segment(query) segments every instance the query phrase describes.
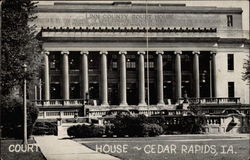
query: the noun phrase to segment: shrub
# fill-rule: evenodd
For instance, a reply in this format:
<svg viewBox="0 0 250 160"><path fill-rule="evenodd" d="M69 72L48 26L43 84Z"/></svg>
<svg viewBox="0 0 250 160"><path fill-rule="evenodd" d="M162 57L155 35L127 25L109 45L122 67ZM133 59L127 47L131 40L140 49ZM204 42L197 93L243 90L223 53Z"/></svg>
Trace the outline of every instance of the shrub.
<svg viewBox="0 0 250 160"><path fill-rule="evenodd" d="M182 117L175 118L177 117L163 117L151 118L150 122L151 121L152 121L156 123L162 127L164 132L164 134L176 134L174 133L183 134L189 134L200 133L204 132L204 127L205 117L199 116L182 116Z"/></svg>
<svg viewBox="0 0 250 160"><path fill-rule="evenodd" d="M161 126L152 122L144 115L133 116L127 115L119 115L114 119L109 122L111 123L106 124L106 133L110 133L106 135L109 135L114 134L120 136L128 135L131 137L142 136L156 136L161 134L163 129L162 128Z"/></svg>
<svg viewBox="0 0 250 160"><path fill-rule="evenodd" d="M117 115L115 119L111 120L110 123L113 124L112 133L118 136L130 135L128 136L139 136L141 133L144 116L132 117L134 116L126 115Z"/></svg>
<svg viewBox="0 0 250 160"><path fill-rule="evenodd" d="M157 124L153 123L152 124L148 124L144 123L142 128L143 128L141 137L142 136L151 136L149 137L157 136L161 135L163 132L163 128Z"/></svg>
<svg viewBox="0 0 250 160"><path fill-rule="evenodd" d="M67 132L70 137L80 138L97 137L101 137L104 133L105 135L105 127L96 125L88 125L82 124L84 125L76 125L72 126L67 129Z"/></svg>
<svg viewBox="0 0 250 160"><path fill-rule="evenodd" d="M105 135L110 136L114 135L115 134L114 131L115 125L113 123L109 123L109 122L105 124Z"/></svg>
<svg viewBox="0 0 250 160"><path fill-rule="evenodd" d="M67 134L71 137L80 137L78 135L79 133L78 132L80 129L81 125L72 125L74 126L70 126L67 130Z"/></svg>
<svg viewBox="0 0 250 160"><path fill-rule="evenodd" d="M19 139L23 138L23 100L20 98L15 98L8 96L4 97L2 97L0 101L1 109L1 119L2 133L2 137L16 138ZM38 110L35 106L34 104L29 101L27 101L27 133L28 137L30 136L32 132L33 126L38 116Z"/></svg>
<svg viewBox="0 0 250 160"><path fill-rule="evenodd" d="M34 126L32 134L35 135L57 135L57 123L55 122L36 122Z"/></svg>

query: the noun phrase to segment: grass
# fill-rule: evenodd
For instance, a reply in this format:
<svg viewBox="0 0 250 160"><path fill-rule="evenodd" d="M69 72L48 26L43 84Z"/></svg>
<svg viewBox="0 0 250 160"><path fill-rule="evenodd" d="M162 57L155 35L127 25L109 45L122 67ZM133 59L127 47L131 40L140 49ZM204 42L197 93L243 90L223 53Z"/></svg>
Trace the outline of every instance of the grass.
<svg viewBox="0 0 250 160"><path fill-rule="evenodd" d="M167 136L159 137L125 138L96 138L76 139L75 141L84 145L96 151L96 144L99 148L101 146L108 145L114 147L114 145L127 145L128 147L127 153L117 153L117 149L115 153L106 153L126 160L162 160L166 159L175 160L249 160L250 156L249 147L249 139L245 138L240 138L229 136L209 136L204 135L200 136ZM171 146L176 147L175 151L173 148L172 152L167 150L163 153L157 153L157 148L158 147L166 146L171 147ZM200 151L194 152L195 144L197 148L198 147L205 147L210 148L208 154ZM149 151L148 144L156 148L152 150L156 152L156 153L145 153ZM141 151L136 149L133 147L141 147ZM222 146L226 145L224 152ZM146 146L146 152L143 150ZM233 147L229 148L230 144ZM106 146L106 151L108 151L107 148Z"/></svg>
<svg viewBox="0 0 250 160"><path fill-rule="evenodd" d="M39 147L37 152L35 147L33 147L33 153L32 150L28 150L31 152L10 152L9 150L9 146L11 145L22 144L22 140L8 139L1 139L1 160L46 160L42 153L41 152ZM35 144L35 141L32 139L31 138L28 142L28 144Z"/></svg>

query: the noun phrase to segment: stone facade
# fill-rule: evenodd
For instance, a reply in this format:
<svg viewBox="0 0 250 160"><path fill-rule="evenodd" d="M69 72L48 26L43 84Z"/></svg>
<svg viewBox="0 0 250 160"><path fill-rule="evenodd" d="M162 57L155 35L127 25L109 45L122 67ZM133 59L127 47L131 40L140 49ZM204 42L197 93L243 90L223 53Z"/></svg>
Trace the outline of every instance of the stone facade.
<svg viewBox="0 0 250 160"><path fill-rule="evenodd" d="M201 98L209 97L218 98L239 97L241 103L250 104L249 86L242 80L243 64L249 53L249 40L242 28L242 8L192 7L181 5L149 5L147 13L144 6L131 3L121 5L113 3L97 4L85 4L73 5L69 3L57 3L47 6L39 5L37 14L38 18L34 23L38 26L43 44L45 61L44 76L42 84L37 90L40 100L47 100L60 99L64 100L79 99L95 100L100 106L118 105L122 106L135 105L143 106L152 105L163 106L174 103L183 98L186 93L188 97ZM233 63L233 69L228 69L228 63ZM234 58L229 62L228 55ZM95 67L90 63L96 63ZM58 66L53 69L57 62Z"/></svg>

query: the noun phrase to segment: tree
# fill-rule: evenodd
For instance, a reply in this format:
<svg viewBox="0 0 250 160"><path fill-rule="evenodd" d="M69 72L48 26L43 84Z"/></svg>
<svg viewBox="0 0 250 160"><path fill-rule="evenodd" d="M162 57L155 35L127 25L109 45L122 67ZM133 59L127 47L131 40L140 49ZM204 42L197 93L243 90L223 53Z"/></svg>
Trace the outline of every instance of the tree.
<svg viewBox="0 0 250 160"><path fill-rule="evenodd" d="M247 60L246 58L244 65L243 66L244 70L243 75L243 80L249 81L248 82L250 85L250 57L249 55Z"/></svg>
<svg viewBox="0 0 250 160"><path fill-rule="evenodd" d="M4 97L0 97L0 102L1 110L0 108L1 113L0 124L2 128L2 132L1 136L3 137L22 138L23 138L23 119L24 121L23 115L24 117L23 110L23 102L22 98L15 98L12 96L6 96ZM27 101L27 130L28 136L30 136L32 132L33 126L38 116L38 108L34 105L36 104L29 102L31 101Z"/></svg>
<svg viewBox="0 0 250 160"><path fill-rule="evenodd" d="M28 83L34 82L38 76L40 72L42 59L40 54L41 50L41 46L37 36L37 33L35 29L35 25L30 26L30 22L36 18L35 13L36 3L29 0L5 0L2 4L2 43L1 66L1 87L2 95L5 96L11 94L14 88L16 87L20 88L22 85L23 78L26 77ZM26 74L22 67L25 63L28 66Z"/></svg>

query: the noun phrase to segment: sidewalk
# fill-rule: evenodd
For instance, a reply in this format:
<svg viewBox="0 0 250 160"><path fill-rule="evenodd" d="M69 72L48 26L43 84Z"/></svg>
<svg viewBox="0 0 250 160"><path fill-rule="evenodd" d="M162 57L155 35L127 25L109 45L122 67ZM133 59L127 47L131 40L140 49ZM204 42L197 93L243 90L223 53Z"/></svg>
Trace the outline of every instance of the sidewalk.
<svg viewBox="0 0 250 160"><path fill-rule="evenodd" d="M119 160L119 159L110 155L97 152L90 149L85 146L73 141L74 140L66 139L62 139L55 136L37 136L36 135L35 140L40 148L42 153L43 153L47 160Z"/></svg>

